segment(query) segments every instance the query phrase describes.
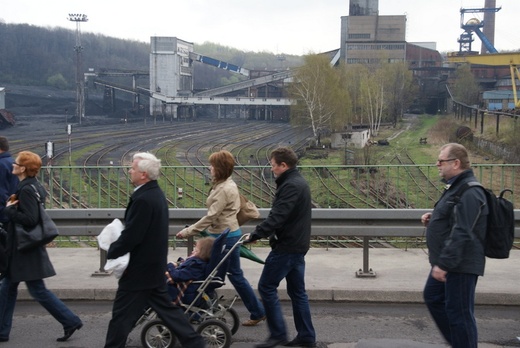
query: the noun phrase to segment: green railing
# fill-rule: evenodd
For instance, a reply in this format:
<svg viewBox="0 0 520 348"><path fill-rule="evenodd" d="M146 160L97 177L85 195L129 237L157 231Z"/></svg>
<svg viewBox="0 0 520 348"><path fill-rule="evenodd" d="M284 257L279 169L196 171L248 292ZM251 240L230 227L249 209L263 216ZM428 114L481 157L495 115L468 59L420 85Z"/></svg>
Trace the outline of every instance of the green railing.
<svg viewBox="0 0 520 348"><path fill-rule="evenodd" d="M380 209L403 208L430 209L441 194L443 189L435 165L341 166L300 166L299 169L311 186L313 200L316 206L322 208L351 208ZM54 208L125 208L133 189L127 174L128 167L114 166L84 167L56 167L43 167L39 176L49 192L48 206ZM163 166L159 182L167 197L171 208L205 208L205 202L210 186L209 170L205 167ZM261 208L269 208L275 189L275 180L268 166L246 166L236 167L233 177L241 191ZM520 165L497 164L483 165L472 165L476 175L483 184L497 193L508 187L515 192L515 196L507 196L515 202L515 207L520 207L520 184L517 179L520 172Z"/></svg>

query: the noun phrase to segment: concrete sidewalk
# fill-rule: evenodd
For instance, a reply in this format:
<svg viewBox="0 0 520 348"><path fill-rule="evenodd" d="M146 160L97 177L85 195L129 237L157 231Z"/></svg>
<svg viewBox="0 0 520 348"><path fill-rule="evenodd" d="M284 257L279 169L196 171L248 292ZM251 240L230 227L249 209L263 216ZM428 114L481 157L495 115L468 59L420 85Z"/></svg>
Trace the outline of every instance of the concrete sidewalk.
<svg viewBox="0 0 520 348"><path fill-rule="evenodd" d="M306 286L310 300L369 302L422 303L422 291L429 269L427 254L423 249L370 249L369 267L377 274L372 278L357 278L355 272L363 268L363 255L361 249L334 249L312 248L306 258ZM47 287L62 299L71 300L113 300L117 286L117 279L113 276L99 275L100 263L99 249L94 248L48 248L49 254L58 275L45 280ZM478 304L501 305L520 305L520 277L517 270L520 263L520 250L513 250L509 259L503 260L487 259L485 276L478 280L476 301ZM242 258L242 267L246 277L256 290L263 265ZM186 256L186 248L178 248L169 252L169 260L175 260L180 256ZM218 292L226 297L231 297L235 292L229 282ZM252 249L260 258L265 259L270 249L256 247ZM20 288L19 299L30 299L23 284ZM282 299L288 299L284 290L279 293ZM285 289L285 282L281 283L280 289Z"/></svg>
<svg viewBox="0 0 520 348"><path fill-rule="evenodd" d="M306 286L311 300L336 301L410 303L422 303L422 291L429 269L427 255L423 249L411 249L407 251L396 249L371 249L369 266L377 276L373 278L357 278L355 273L363 267L363 255L360 249L315 249L310 250L307 256ZM66 300L113 300L117 286L117 279L111 275L100 275L100 254L96 248L48 248L49 253L58 275L45 280L48 287L59 297ZM478 304L501 305L520 305L520 280L517 269L520 259L520 251L513 251L508 260L497 260L487 259L486 275L478 280L476 301ZM408 339L366 338L355 342L341 342L325 344L319 343L318 348L448 348L443 344L436 344ZM242 267L247 278L256 290L263 265L242 258ZM218 293L226 298L230 298L236 293L230 284L226 284ZM186 256L186 248L179 248L170 251L169 260L175 260L180 256ZM254 348L255 342L233 342L233 348ZM253 248L254 252L263 260L269 252L269 248ZM30 299L24 284L20 286L19 299ZM480 348L497 348L506 346L484 343L479 343ZM287 300L284 281L280 287L280 297Z"/></svg>

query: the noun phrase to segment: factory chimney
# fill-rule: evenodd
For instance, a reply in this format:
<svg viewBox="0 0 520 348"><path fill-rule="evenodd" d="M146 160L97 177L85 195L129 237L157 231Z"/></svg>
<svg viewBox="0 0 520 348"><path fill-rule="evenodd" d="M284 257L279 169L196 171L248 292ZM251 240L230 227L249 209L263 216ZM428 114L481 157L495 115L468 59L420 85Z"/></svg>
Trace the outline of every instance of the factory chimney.
<svg viewBox="0 0 520 348"><path fill-rule="evenodd" d="M488 11L484 13L484 22L483 33L488 39L490 43L494 46L495 30L495 17L496 11ZM485 0L485 8L496 8L496 0ZM488 53L484 43L482 43L481 48L481 54L485 54Z"/></svg>

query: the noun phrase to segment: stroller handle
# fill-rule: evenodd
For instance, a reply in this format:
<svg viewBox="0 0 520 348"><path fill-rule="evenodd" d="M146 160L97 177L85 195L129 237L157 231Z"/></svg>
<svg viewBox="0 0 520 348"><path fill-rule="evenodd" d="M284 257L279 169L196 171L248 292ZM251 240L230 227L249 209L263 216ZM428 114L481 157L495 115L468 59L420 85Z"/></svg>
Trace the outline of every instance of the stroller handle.
<svg viewBox="0 0 520 348"><path fill-rule="evenodd" d="M249 238L251 234L249 233L248 233L241 235L241 236L237 242L237 244L239 244L240 245L246 243Z"/></svg>

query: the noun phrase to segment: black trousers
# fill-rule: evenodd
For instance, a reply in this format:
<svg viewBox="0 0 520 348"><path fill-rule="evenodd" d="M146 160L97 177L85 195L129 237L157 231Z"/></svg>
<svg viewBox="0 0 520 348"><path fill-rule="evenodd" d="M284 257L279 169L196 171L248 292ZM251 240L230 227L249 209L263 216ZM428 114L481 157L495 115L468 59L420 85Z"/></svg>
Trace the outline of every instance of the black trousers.
<svg viewBox="0 0 520 348"><path fill-rule="evenodd" d="M166 285L157 288L137 291L126 291L118 289L113 306L112 315L109 325L104 348L124 348L128 337L136 322L146 309L150 307L157 313L160 318L181 343L182 347L189 348L202 348L206 346L204 340L192 327L181 308L172 304L171 299L168 294Z"/></svg>

